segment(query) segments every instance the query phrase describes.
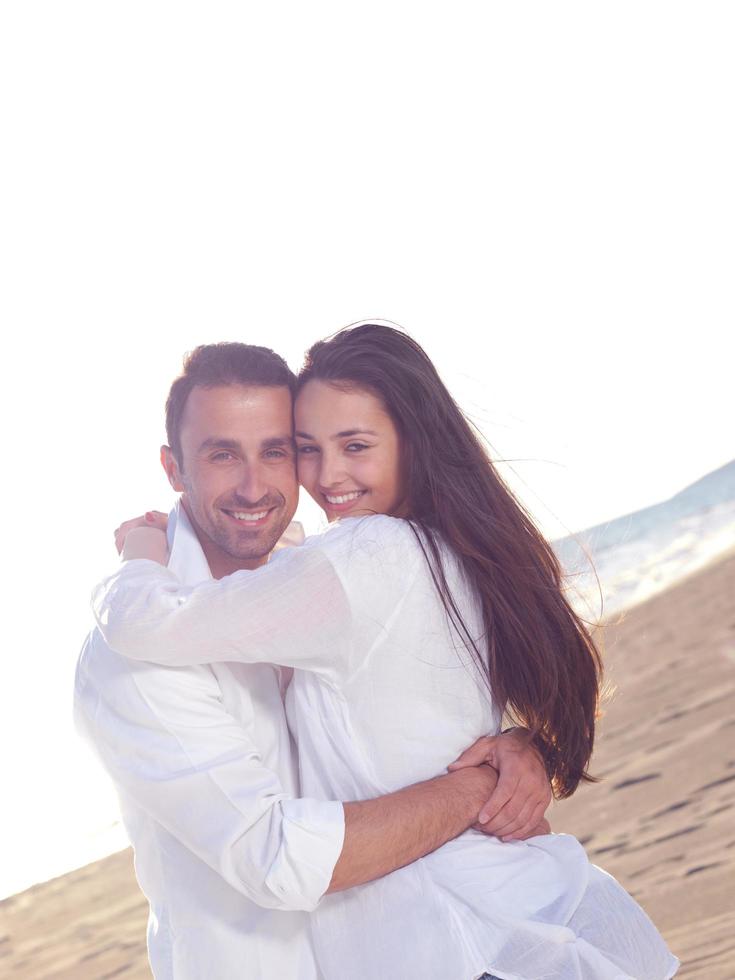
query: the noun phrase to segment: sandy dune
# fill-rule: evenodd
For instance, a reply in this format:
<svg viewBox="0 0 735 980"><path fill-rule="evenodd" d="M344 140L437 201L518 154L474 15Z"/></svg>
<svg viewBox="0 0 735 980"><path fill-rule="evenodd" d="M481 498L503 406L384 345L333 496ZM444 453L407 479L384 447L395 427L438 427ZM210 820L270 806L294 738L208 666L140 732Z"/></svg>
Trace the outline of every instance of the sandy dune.
<svg viewBox="0 0 735 980"><path fill-rule="evenodd" d="M556 805L551 819L555 830L573 832L585 841L592 860L617 876L645 907L684 963L679 977L703 980L732 980L735 976L735 697L735 554L628 613L623 622L606 629L607 674L618 688L602 719L594 769L604 782L581 790L572 800ZM0 974L31 980L99 980L110 977L149 978L144 943L146 907L134 881L129 850L0 902Z"/></svg>

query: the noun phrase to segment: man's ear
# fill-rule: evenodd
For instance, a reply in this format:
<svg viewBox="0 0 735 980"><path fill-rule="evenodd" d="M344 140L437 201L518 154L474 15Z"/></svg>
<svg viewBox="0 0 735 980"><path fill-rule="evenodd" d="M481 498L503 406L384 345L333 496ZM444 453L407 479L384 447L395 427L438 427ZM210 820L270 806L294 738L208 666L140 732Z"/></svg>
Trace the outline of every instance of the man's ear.
<svg viewBox="0 0 735 980"><path fill-rule="evenodd" d="M165 471L170 484L175 491L180 492L184 492L185 488L183 482L179 465L171 448L166 445L162 445L160 452L160 461Z"/></svg>

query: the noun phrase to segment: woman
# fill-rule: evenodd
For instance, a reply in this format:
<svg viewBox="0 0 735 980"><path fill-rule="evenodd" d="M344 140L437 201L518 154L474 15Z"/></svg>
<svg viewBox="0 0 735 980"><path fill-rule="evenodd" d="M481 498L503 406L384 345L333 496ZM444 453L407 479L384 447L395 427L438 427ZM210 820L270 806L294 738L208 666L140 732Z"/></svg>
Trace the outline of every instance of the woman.
<svg viewBox="0 0 735 980"><path fill-rule="evenodd" d="M191 589L182 587L168 570L151 562L128 561L97 593L98 622L110 646L126 655L168 664L203 663L214 659L268 661L296 668L286 708L299 745L303 792L331 799L367 798L437 774L450 756L483 733L496 730L505 711L532 730L558 796L568 796L585 777L593 743L600 662L592 641L562 595L559 570L551 550L499 479L478 441L420 346L392 328L363 324L312 348L301 376L295 414L300 479L337 525L299 548L283 550L265 567ZM485 971L504 980L668 978L678 965L643 912L612 878L590 865L579 843L567 835L546 835L512 843L486 839L471 831L423 859L376 882L324 898L313 919L318 960L326 978L350 976L471 980Z"/></svg>

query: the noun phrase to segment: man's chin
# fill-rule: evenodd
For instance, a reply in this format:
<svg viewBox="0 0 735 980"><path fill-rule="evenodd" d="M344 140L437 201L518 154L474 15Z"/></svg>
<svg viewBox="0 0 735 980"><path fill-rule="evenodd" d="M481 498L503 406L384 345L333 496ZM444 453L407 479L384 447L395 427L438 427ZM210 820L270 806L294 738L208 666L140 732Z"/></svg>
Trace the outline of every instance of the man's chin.
<svg viewBox="0 0 735 980"><path fill-rule="evenodd" d="M243 528L227 532L226 539L219 542L220 546L234 558L249 559L267 557L274 548L284 532L287 525L282 526L282 522L269 523L257 528Z"/></svg>

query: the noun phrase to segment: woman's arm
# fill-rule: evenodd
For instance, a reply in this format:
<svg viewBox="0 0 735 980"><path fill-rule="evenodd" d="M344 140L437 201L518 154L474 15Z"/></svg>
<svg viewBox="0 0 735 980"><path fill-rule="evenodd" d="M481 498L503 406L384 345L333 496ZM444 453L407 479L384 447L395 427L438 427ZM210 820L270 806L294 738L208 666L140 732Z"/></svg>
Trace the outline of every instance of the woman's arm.
<svg viewBox="0 0 735 980"><path fill-rule="evenodd" d="M157 552L161 561L163 533L150 528L139 528L129 534L123 551L124 563L116 573L104 580L94 591L93 606L99 627L108 645L128 658L168 665L181 665L228 661L274 663L332 674L350 660L352 610L335 566L321 548L305 546L281 551L266 565L254 571L241 571L225 578L192 587L183 586L171 571L147 557Z"/></svg>

